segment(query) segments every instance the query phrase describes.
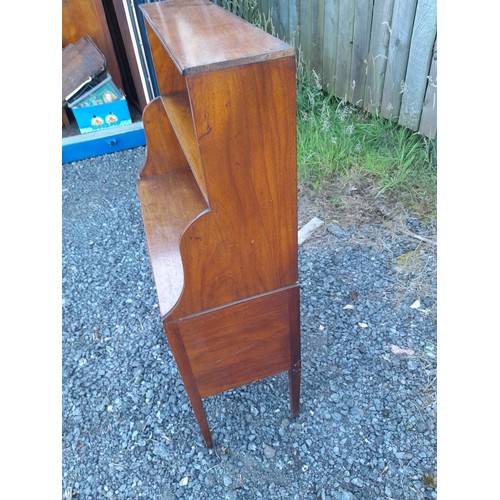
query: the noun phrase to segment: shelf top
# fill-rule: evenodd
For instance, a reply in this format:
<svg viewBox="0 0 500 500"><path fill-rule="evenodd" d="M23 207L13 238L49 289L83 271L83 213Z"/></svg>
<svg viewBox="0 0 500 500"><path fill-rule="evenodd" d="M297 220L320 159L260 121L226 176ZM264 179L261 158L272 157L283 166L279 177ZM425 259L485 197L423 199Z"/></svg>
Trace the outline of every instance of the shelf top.
<svg viewBox="0 0 500 500"><path fill-rule="evenodd" d="M186 76L251 63L264 61L294 55L294 50L291 46L207 0L167 0L140 5L141 10L182 75Z"/></svg>

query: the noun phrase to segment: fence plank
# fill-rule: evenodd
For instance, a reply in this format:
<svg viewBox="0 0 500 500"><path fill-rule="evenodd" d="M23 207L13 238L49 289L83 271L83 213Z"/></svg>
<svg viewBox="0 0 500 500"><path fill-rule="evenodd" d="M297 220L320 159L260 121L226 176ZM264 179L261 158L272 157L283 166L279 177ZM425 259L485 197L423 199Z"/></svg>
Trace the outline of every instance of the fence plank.
<svg viewBox="0 0 500 500"><path fill-rule="evenodd" d="M281 29L281 12L279 2L279 0L270 0L271 15L274 29L275 29L275 36L279 37L279 38L283 39L283 35Z"/></svg>
<svg viewBox="0 0 500 500"><path fill-rule="evenodd" d="M437 115L437 40L434 45L433 54L431 61L430 73L428 79L427 87L422 110L419 128L420 133L432 139L434 139L436 135Z"/></svg>
<svg viewBox="0 0 500 500"><path fill-rule="evenodd" d="M391 27L391 33L387 57L387 62L380 114L389 119L398 117L401 103L402 90L404 83L411 41L411 35L414 23L417 0L394 0L394 6Z"/></svg>
<svg viewBox="0 0 500 500"><path fill-rule="evenodd" d="M321 75L324 89L339 98L345 99L372 112L379 112L386 118L398 120L400 124L432 138L436 136L436 91L437 57L432 58L433 48L436 35L436 0L255 0L260 10L268 20L271 12L276 35L301 49L303 60L307 63L308 71L313 69ZM229 3L233 0L211 0L219 4Z"/></svg>
<svg viewBox="0 0 500 500"><path fill-rule="evenodd" d="M399 119L400 124L416 131L419 125L421 111L429 72L433 46L436 33L436 0L419 0L417 6L411 42L404 88Z"/></svg>
<svg viewBox="0 0 500 500"><path fill-rule="evenodd" d="M290 37L289 28L289 4L290 4L289 0L277 0L277 7L279 14L279 31L281 40L289 41Z"/></svg>
<svg viewBox="0 0 500 500"><path fill-rule="evenodd" d="M298 45L299 17L299 6L298 4L299 0L289 0L289 42L296 46Z"/></svg>
<svg viewBox="0 0 500 500"><path fill-rule="evenodd" d="M261 10L264 15L266 18L266 20L269 16L271 11L271 0L260 0L261 6Z"/></svg>
<svg viewBox="0 0 500 500"><path fill-rule="evenodd" d="M364 108L372 112L377 112L380 106L384 81L387 58L387 52L390 35L390 26L392 18L393 6L394 0L375 0L373 11L370 46L369 52L367 60L368 61L364 102Z"/></svg>
<svg viewBox="0 0 500 500"><path fill-rule="evenodd" d="M370 35L373 10L373 6L372 2L366 2L366 0L356 0L354 18L353 39L352 58L350 78L350 84L348 100L352 103L358 106L362 106L364 97L368 61L367 58L370 42Z"/></svg>
<svg viewBox="0 0 500 500"><path fill-rule="evenodd" d="M301 0L299 3L299 42L306 66L311 70L312 27L310 11L310 5L308 1Z"/></svg>
<svg viewBox="0 0 500 500"><path fill-rule="evenodd" d="M337 47L338 39L337 34L338 30L339 8L339 0L325 0L324 34L323 45L323 66L322 70L323 78L323 86L326 91L334 93L335 87L335 71L337 59Z"/></svg>
<svg viewBox="0 0 500 500"><path fill-rule="evenodd" d="M312 34L312 38L311 43L312 43L311 56L311 66L316 72L322 76L323 63L322 61L323 55L322 51L323 45L324 23L324 13L325 9L324 0L310 0L310 10Z"/></svg>
<svg viewBox="0 0 500 500"><path fill-rule="evenodd" d="M354 2L351 0L340 0L339 9L338 43L337 48L336 74L335 85L335 95L342 99L347 99L350 87L350 77L352 53L352 46L354 19Z"/></svg>

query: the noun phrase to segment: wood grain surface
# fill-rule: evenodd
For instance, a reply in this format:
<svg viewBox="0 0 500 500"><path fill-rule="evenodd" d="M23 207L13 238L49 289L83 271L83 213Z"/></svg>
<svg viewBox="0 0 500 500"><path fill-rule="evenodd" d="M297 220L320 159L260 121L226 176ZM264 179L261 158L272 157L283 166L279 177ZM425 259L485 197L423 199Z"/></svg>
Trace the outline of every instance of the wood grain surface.
<svg viewBox="0 0 500 500"><path fill-rule="evenodd" d="M238 387L259 379L285 371L290 367L290 342L289 338L288 289L241 302L179 321L179 329L201 397L207 397L232 388Z"/></svg>
<svg viewBox="0 0 500 500"><path fill-rule="evenodd" d="M171 1L144 5L151 49L161 95L146 107L143 118L147 142L147 160L139 176L138 186L149 253L159 301L163 325L206 445L214 446L201 399L288 370L290 385L290 405L292 416L298 412L300 392L300 335L298 269L295 62L294 50L205 0Z"/></svg>
<svg viewBox="0 0 500 500"><path fill-rule="evenodd" d="M205 201L198 187L190 169L180 169L161 175L140 180L138 184L138 189L151 264L159 301L159 306L162 316L167 314L175 305L181 295L184 283L183 274L183 266L180 253L180 239L187 226L201 213L207 208Z"/></svg>
<svg viewBox="0 0 500 500"><path fill-rule="evenodd" d="M259 29L207 0L170 0L165 2L156 2L140 6L145 17L183 76L189 75L209 70L227 68L249 63L279 58L294 54L294 49L289 45Z"/></svg>

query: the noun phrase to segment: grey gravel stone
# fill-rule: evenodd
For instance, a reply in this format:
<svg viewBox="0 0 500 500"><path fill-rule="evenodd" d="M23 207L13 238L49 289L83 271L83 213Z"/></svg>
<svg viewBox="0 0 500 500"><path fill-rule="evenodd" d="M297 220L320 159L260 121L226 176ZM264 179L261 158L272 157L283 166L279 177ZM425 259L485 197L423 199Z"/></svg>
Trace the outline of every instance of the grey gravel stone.
<svg viewBox="0 0 500 500"><path fill-rule="evenodd" d="M414 487L423 470L436 475L436 404L428 387L436 375L436 315L404 307L418 299L432 312L436 304L436 248L373 225L361 224L344 229L327 220L324 241L308 240L299 250L299 274L301 298L302 372L301 408L296 420L289 417L287 373L280 374L203 400L215 442L213 450L206 450L163 330L145 240L136 187L137 175L146 159L143 147L63 165L62 217L62 263L63 285L62 326L62 492L72 487L76 498L150 499L279 498L331 498L337 500L415 499ZM422 263L421 276L396 270L396 257L418 247ZM407 222L414 232L426 235L427 224L414 218ZM414 357L393 355L391 345L415 350ZM435 498L435 491L425 487L421 498ZM343 309L346 304L354 304L354 309ZM187 476L187 486L178 484ZM423 276L428 286L421 288ZM359 328L360 321L370 328Z"/></svg>
<svg viewBox="0 0 500 500"><path fill-rule="evenodd" d="M349 236L349 232L346 230L335 224L332 224L328 226L327 230L334 235L341 238L345 238L345 237Z"/></svg>
<svg viewBox="0 0 500 500"><path fill-rule="evenodd" d="M276 454L276 450L272 447L268 445L264 445L264 454L266 458L270 459L274 458Z"/></svg>
<svg viewBox="0 0 500 500"><path fill-rule="evenodd" d="M351 483L356 486L360 488L363 486L363 481L357 477L353 477L355 478L351 478Z"/></svg>

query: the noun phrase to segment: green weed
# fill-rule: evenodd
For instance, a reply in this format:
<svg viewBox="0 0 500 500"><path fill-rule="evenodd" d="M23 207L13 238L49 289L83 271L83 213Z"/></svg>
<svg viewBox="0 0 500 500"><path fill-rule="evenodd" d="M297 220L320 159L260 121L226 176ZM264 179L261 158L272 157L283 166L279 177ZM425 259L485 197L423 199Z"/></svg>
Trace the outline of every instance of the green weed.
<svg viewBox="0 0 500 500"><path fill-rule="evenodd" d="M313 72L313 83L309 82L305 85L298 81L297 114L297 130L298 172L300 181L318 185L324 179L339 176L345 179L352 175L364 174L369 177L377 194L390 193L396 196L411 211L416 211L427 216L433 217L435 210L436 186L437 175L432 142L426 138L375 114L368 114L345 102L323 93L315 79L320 80Z"/></svg>
<svg viewBox="0 0 500 500"><path fill-rule="evenodd" d="M319 187L323 181L339 178L346 180L365 177L372 187L375 195L387 194L401 202L409 212L417 213L425 218L436 218L437 167L434 142L374 113L367 113L346 102L324 92L320 75L310 70L302 55L300 47L296 47L297 109L297 157L299 181ZM272 34L276 35L271 16L260 12L256 0L218 0L219 5Z"/></svg>

